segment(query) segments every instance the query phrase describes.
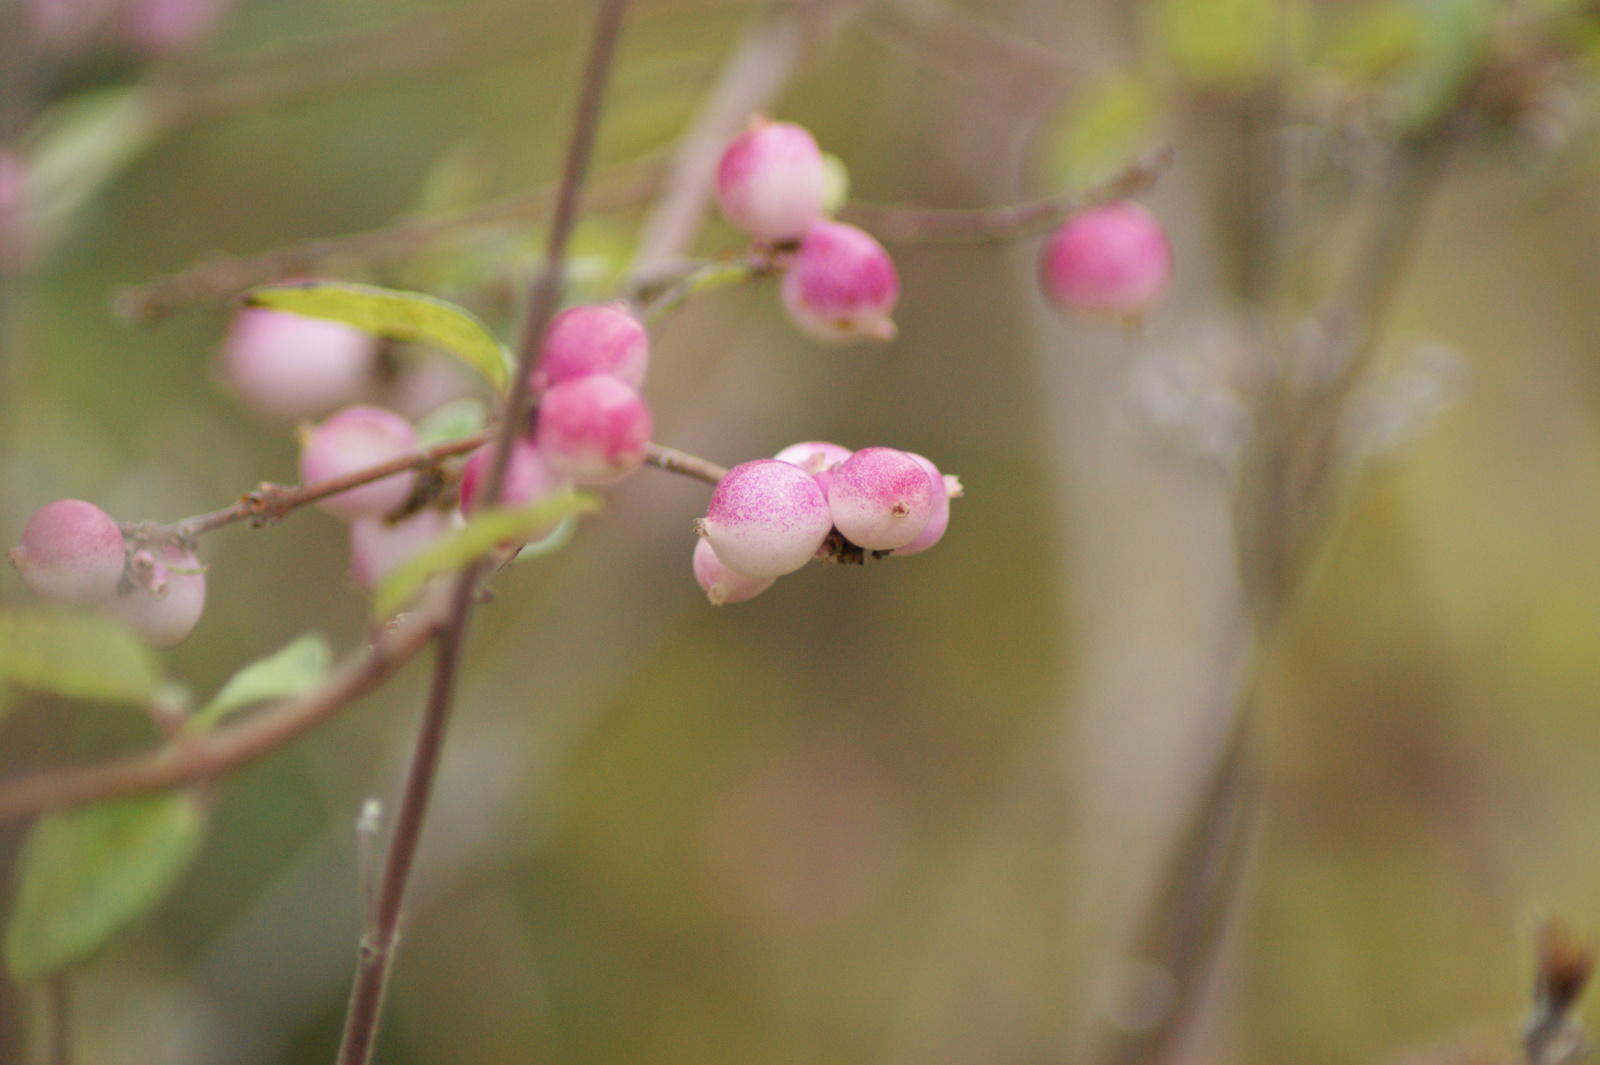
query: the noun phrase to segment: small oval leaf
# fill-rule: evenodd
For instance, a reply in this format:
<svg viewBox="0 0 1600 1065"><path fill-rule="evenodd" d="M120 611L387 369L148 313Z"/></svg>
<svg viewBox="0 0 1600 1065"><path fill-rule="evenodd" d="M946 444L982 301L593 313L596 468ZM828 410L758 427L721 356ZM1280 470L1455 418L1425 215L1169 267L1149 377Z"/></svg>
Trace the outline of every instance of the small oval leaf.
<svg viewBox="0 0 1600 1065"><path fill-rule="evenodd" d="M462 307L427 295L356 284L322 281L265 286L253 290L244 297L247 304L340 321L379 336L402 341L430 344L453 354L484 376L501 394L507 391L510 372L506 353L485 325Z"/></svg>
<svg viewBox="0 0 1600 1065"><path fill-rule="evenodd" d="M374 616L381 618L390 617L407 603L433 575L458 568L505 542L517 540L570 516L597 510L601 504L596 497L567 489L524 507L492 510L478 513L464 526L437 540L400 565L381 584L374 598Z"/></svg>
<svg viewBox="0 0 1600 1065"><path fill-rule="evenodd" d="M3 957L11 976L18 981L33 980L90 957L114 936L144 916L162 900L189 867L204 837L204 816L197 801L186 791L116 801L43 816L33 827L23 845L18 866L16 902L6 934Z"/></svg>
<svg viewBox="0 0 1600 1065"><path fill-rule="evenodd" d="M11 684L86 700L147 704L155 694L161 678L153 654L126 628L107 618L93 614L41 610L22 613L0 613L0 684Z"/></svg>
<svg viewBox="0 0 1600 1065"><path fill-rule="evenodd" d="M325 676L332 660L332 652L327 640L318 633L304 634L273 654L245 666L232 677L211 701L188 719L185 727L192 732L202 732L212 727L226 715L254 703L302 694L318 685Z"/></svg>

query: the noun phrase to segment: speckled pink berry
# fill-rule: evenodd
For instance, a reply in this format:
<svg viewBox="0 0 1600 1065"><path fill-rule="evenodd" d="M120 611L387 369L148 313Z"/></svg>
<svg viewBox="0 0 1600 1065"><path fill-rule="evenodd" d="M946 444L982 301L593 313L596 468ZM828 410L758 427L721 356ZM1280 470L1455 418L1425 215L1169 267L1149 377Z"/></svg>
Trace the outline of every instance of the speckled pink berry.
<svg viewBox="0 0 1600 1065"><path fill-rule="evenodd" d="M553 320L542 345L539 363L530 381L537 394L560 382L594 374L610 375L637 389L642 386L647 373L649 360L649 338L644 326L619 303L570 307Z"/></svg>
<svg viewBox="0 0 1600 1065"><path fill-rule="evenodd" d="M810 441L791 445L778 453L775 458L798 466L813 476L822 492L826 495L835 468L852 454L851 450L830 442Z"/></svg>
<svg viewBox="0 0 1600 1065"><path fill-rule="evenodd" d="M834 525L826 499L810 474L789 463L771 458L742 463L728 472L713 491L706 516L697 523L697 532L710 542L718 559L736 572L756 578L776 577L797 570L814 556Z"/></svg>
<svg viewBox="0 0 1600 1065"><path fill-rule="evenodd" d="M833 341L861 338L892 339L897 331L891 315L899 296L899 283L894 264L882 246L866 232L845 224L824 220L814 223L802 239L799 250L780 282L780 297L791 318L801 330L818 339Z"/></svg>
<svg viewBox="0 0 1600 1065"><path fill-rule="evenodd" d="M535 443L527 438L518 438L513 443L500 498L500 506L515 507L530 504L564 486L564 480L556 476ZM460 500L463 513L470 516L477 510L493 453L494 444L490 443L474 451L463 468L460 483Z"/></svg>
<svg viewBox="0 0 1600 1065"><path fill-rule="evenodd" d="M373 381L378 344L373 336L343 323L264 308L246 307L235 313L219 355L218 376L225 387L243 403L264 415L287 420L320 416L359 399Z"/></svg>
<svg viewBox="0 0 1600 1065"><path fill-rule="evenodd" d="M350 550L350 577L363 591L372 592L383 579L397 567L448 531L451 518L435 508L426 508L397 523L389 524L384 519L375 517L355 520L349 524Z"/></svg>
<svg viewBox="0 0 1600 1065"><path fill-rule="evenodd" d="M776 577L753 577L737 572L721 562L709 540L699 539L693 552L692 567L696 579L713 605L718 606L746 601L766 590L775 582Z"/></svg>
<svg viewBox="0 0 1600 1065"><path fill-rule="evenodd" d="M845 538L863 549L889 551L910 544L926 527L934 512L935 492L929 474L911 455L896 449L878 447L859 450L836 469L827 496L835 525Z"/></svg>
<svg viewBox="0 0 1600 1065"><path fill-rule="evenodd" d="M1155 308L1166 296L1173 270L1173 252L1168 236L1157 218L1138 203L1121 201L1084 211L1060 226L1044 245L1039 260L1039 278L1044 293L1055 306L1067 312L1090 317L1136 319Z"/></svg>
<svg viewBox="0 0 1600 1065"><path fill-rule="evenodd" d="M170 648L184 641L192 632L203 612L206 596L205 569L191 550L176 544L169 544L154 553L159 560L134 568L134 579L117 594L103 604L106 613L134 629L147 644L159 649Z"/></svg>
<svg viewBox="0 0 1600 1065"><path fill-rule="evenodd" d="M310 482L339 477L417 451L417 436L411 424L393 412L377 407L353 406L338 412L307 432L302 443L300 470L303 480ZM415 474L408 470L324 499L318 505L345 520L388 514L406 501L413 490Z"/></svg>
<svg viewBox="0 0 1600 1065"><path fill-rule="evenodd" d="M49 503L35 512L24 527L19 544L7 556L29 588L39 596L61 603L84 604L102 601L114 595L125 568L125 541L115 522L99 508L85 501L65 499Z"/></svg>
<svg viewBox="0 0 1600 1065"><path fill-rule="evenodd" d="M936 466L922 455L906 453L927 471L934 490L932 513L925 528L909 543L892 551L893 555L910 555L925 550L940 541L947 528L950 516L950 499L961 496L961 487L958 479L942 475Z"/></svg>
<svg viewBox="0 0 1600 1065"><path fill-rule="evenodd" d="M759 240L780 241L800 238L811 224L822 216L828 189L828 171L822 154L812 134L800 125L757 117L724 151L718 166L716 193L722 211L733 224Z"/></svg>
<svg viewBox="0 0 1600 1065"><path fill-rule="evenodd" d="M643 463L654 427L649 408L635 389L611 376L595 375L562 382L552 387L540 400L535 440L554 474L580 484L601 484L617 481Z"/></svg>

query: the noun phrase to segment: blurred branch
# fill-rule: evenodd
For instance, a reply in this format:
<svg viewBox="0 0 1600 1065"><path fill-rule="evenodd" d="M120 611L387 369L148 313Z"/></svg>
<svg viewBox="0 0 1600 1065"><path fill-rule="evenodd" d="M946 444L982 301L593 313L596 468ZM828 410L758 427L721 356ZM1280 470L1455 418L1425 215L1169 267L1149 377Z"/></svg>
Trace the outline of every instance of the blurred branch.
<svg viewBox="0 0 1600 1065"><path fill-rule="evenodd" d="M293 276L317 273L330 263L375 266L402 261L434 245L476 230L538 222L550 215L555 189L550 186L504 198L454 214L404 220L381 228L343 236L313 240L250 256L213 256L179 273L120 290L115 297L116 314L137 325L151 325L194 303L231 298L255 286ZM598 174L583 198L584 210L609 211L635 206L645 200L658 186L663 164L659 158L651 158L610 167Z"/></svg>
<svg viewBox="0 0 1600 1065"><path fill-rule="evenodd" d="M1523 1044L1527 1065L1569 1065L1585 1056L1590 1048L1579 1019L1575 1014L1576 1006L1592 975L1596 958L1595 944L1591 940L1581 939L1563 921L1548 919L1539 927L1533 1008L1524 1029Z"/></svg>
<svg viewBox="0 0 1600 1065"><path fill-rule="evenodd" d="M1066 89L1077 76L1077 69L1067 58L1028 39L1013 34L937 0L879 0L865 4L862 15L866 28L920 58L927 59L961 84L1009 101L1038 99L1042 89Z"/></svg>
<svg viewBox="0 0 1600 1065"><path fill-rule="evenodd" d="M729 473L727 469L683 452L651 443L647 454L646 463L667 471L698 479L713 485L717 484Z"/></svg>
<svg viewBox="0 0 1600 1065"><path fill-rule="evenodd" d="M371 1058L406 892L451 715L460 650L484 562L476 559L460 569L451 588L449 615L437 635L436 657L426 707L407 775L377 894L377 910L371 934L363 937L338 1060L341 1065L365 1065ZM542 339L557 310L563 288L566 247L577 218L579 198L601 116L601 105L628 0L602 0L573 121L573 129L553 212L543 268L531 287L517 365L485 483L485 500L492 505L499 500L515 439L530 399L529 378L538 358Z"/></svg>
<svg viewBox="0 0 1600 1065"><path fill-rule="evenodd" d="M376 636L370 647L346 660L321 688L200 735L187 734L152 751L91 765L51 769L0 782L0 823L48 810L162 790L221 777L282 747L388 680L432 639L446 616L439 595L433 594L412 614L402 615Z"/></svg>
<svg viewBox="0 0 1600 1065"><path fill-rule="evenodd" d="M662 183L661 194L643 228L632 269L633 287L648 287L662 271L671 271L695 244L710 201L717 163L726 144L744 127L752 115L771 108L789 84L799 63L827 31L831 5L790 0L768 0L730 59L689 130L683 136Z"/></svg>
<svg viewBox="0 0 1600 1065"><path fill-rule="evenodd" d="M1108 201L1122 199L1150 189L1172 163L1172 149L1164 145L1145 154L1108 180L1079 194L1057 196L1022 204L980 209L940 210L907 206L884 206L850 202L840 213L841 220L860 226L888 243L976 243L1024 238L1048 230L1080 210Z"/></svg>

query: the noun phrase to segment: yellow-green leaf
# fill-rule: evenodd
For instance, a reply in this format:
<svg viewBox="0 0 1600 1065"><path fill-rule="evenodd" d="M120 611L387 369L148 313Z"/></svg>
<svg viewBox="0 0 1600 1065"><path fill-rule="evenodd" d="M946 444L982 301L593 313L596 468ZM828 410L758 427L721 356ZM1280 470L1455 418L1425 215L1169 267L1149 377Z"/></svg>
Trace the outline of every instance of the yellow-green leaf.
<svg viewBox="0 0 1600 1065"><path fill-rule="evenodd" d="M423 294L338 282L310 282L267 286L252 290L246 297L247 304L340 321L382 337L431 345L453 354L484 376L499 392L506 392L510 373L507 354L485 325L469 312L454 304Z"/></svg>
<svg viewBox="0 0 1600 1065"><path fill-rule="evenodd" d="M203 731L210 728L226 715L253 703L299 695L314 688L325 677L332 659L332 652L325 638L314 632L298 638L275 653L245 666L230 679L210 702L189 718L186 727L191 731Z"/></svg>
<svg viewBox="0 0 1600 1065"><path fill-rule="evenodd" d="M155 694L161 677L153 654L126 628L100 615L48 610L0 614L0 682L87 700L147 704Z"/></svg>
<svg viewBox="0 0 1600 1065"><path fill-rule="evenodd" d="M18 866L16 900L4 941L5 963L12 977L20 982L39 978L91 957L112 937L146 915L169 893L187 869L203 841L204 816L196 800L186 791L121 800L43 816L33 827L23 845Z"/></svg>
<svg viewBox="0 0 1600 1065"><path fill-rule="evenodd" d="M1151 144L1162 109L1163 95L1148 79L1131 72L1115 71L1084 87L1064 116L1050 153L1054 183L1072 190L1083 189L1108 178Z"/></svg>
<svg viewBox="0 0 1600 1065"><path fill-rule="evenodd" d="M488 412L482 401L472 397L465 397L445 404L423 418L416 425L418 447L424 449L478 433L484 429L488 421Z"/></svg>
<svg viewBox="0 0 1600 1065"><path fill-rule="evenodd" d="M521 540L570 516L599 509L599 500L592 495L575 492L569 489L524 507L480 512L463 527L434 542L396 568L380 585L374 599L374 615L381 618L391 616L408 602L433 575L458 568L485 554L499 544Z"/></svg>

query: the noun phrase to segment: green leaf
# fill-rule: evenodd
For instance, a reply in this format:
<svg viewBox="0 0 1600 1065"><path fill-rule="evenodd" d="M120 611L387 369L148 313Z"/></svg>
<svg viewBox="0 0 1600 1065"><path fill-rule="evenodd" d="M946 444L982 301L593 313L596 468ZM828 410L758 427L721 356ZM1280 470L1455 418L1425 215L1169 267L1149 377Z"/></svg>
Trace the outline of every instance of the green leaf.
<svg viewBox="0 0 1600 1065"><path fill-rule="evenodd" d="M481 432L487 424L488 416L487 409L480 399L465 397L445 404L423 418L416 426L419 449L423 449Z"/></svg>
<svg viewBox="0 0 1600 1065"><path fill-rule="evenodd" d="M1299 4L1282 0L1161 0L1156 9L1161 39L1173 64L1182 75L1196 82L1219 87L1244 87L1279 68L1296 46L1304 25L1304 12Z"/></svg>
<svg viewBox="0 0 1600 1065"><path fill-rule="evenodd" d="M462 307L427 295L356 284L332 282L308 282L259 287L251 291L244 300L249 304L340 321L385 338L432 345L455 355L485 377L499 392L506 392L510 373L508 356L486 326Z"/></svg>
<svg viewBox="0 0 1600 1065"><path fill-rule="evenodd" d="M92 956L112 937L149 913L177 883L198 851L204 835L204 816L197 801L186 791L123 800L47 814L34 825L23 845L18 866L16 902L5 937L4 956L9 973L18 981L34 980Z"/></svg>
<svg viewBox="0 0 1600 1065"><path fill-rule="evenodd" d="M1454 105L1482 62L1493 15L1485 0L1436 0L1417 9L1421 22L1420 59L1399 91L1399 121L1407 129L1421 129L1434 122Z"/></svg>
<svg viewBox="0 0 1600 1065"><path fill-rule="evenodd" d="M298 638L275 653L246 666L234 675L211 701L188 719L185 727L192 732L206 731L229 713L257 702L299 695L314 688L325 676L332 659L332 652L325 638L314 632Z"/></svg>
<svg viewBox="0 0 1600 1065"><path fill-rule="evenodd" d="M824 213L832 217L848 202L851 185L848 169L842 160L834 154L823 152L825 175Z"/></svg>
<svg viewBox="0 0 1600 1065"><path fill-rule="evenodd" d="M597 510L600 504L596 497L568 489L521 508L488 510L475 515L466 525L435 541L400 565L379 585L374 602L374 615L381 618L391 616L407 603L433 575L458 568L483 555L501 543L514 542L539 532L569 516Z"/></svg>
<svg viewBox="0 0 1600 1065"><path fill-rule="evenodd" d="M1424 28L1421 19L1412 8L1392 2L1362 4L1349 10L1336 10L1328 14L1324 25L1320 27L1316 62L1360 81L1370 82L1388 75L1417 59Z"/></svg>
<svg viewBox="0 0 1600 1065"><path fill-rule="evenodd" d="M149 93L137 88L116 88L77 93L50 107L30 133L27 197L34 231L47 241L57 239L77 214L162 132L162 121Z"/></svg>
<svg viewBox="0 0 1600 1065"><path fill-rule="evenodd" d="M0 684L9 683L71 697L97 701L148 704L156 692L160 679L155 657L128 629L100 615L41 610L24 613L0 613Z"/></svg>
<svg viewBox="0 0 1600 1065"><path fill-rule="evenodd" d="M1070 189L1082 189L1109 178L1151 143L1164 101L1157 87L1147 79L1131 72L1116 71L1086 86L1064 118L1051 152L1052 175L1060 185Z"/></svg>

